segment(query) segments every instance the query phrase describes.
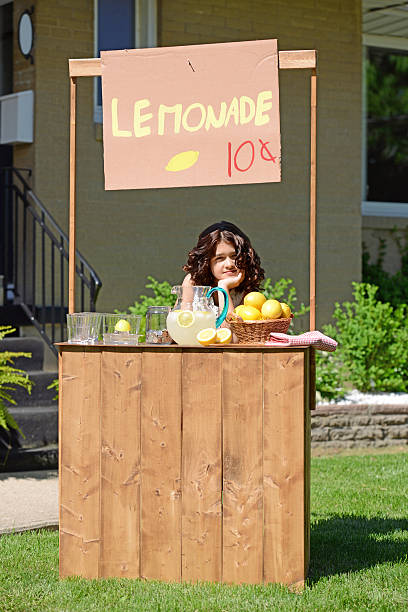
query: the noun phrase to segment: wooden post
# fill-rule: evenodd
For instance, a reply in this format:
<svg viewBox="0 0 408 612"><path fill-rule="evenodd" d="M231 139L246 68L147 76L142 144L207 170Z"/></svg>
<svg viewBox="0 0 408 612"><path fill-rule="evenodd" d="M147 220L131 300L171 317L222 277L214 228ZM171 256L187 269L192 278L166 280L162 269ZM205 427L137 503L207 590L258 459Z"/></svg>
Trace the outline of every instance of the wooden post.
<svg viewBox="0 0 408 612"><path fill-rule="evenodd" d="M70 76L70 163L69 206L69 286L69 314L75 312L75 263L76 241L76 84L77 78Z"/></svg>
<svg viewBox="0 0 408 612"><path fill-rule="evenodd" d="M316 326L316 232L316 148L317 128L316 124L317 116L317 78L316 69L314 68L311 75L311 143L310 182L310 290L310 331L314 330Z"/></svg>

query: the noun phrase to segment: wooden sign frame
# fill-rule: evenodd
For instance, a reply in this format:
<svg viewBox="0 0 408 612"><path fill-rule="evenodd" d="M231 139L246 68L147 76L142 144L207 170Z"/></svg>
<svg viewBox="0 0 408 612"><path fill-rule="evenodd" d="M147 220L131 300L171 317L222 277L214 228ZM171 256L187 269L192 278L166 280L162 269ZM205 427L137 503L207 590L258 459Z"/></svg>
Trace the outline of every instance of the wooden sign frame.
<svg viewBox="0 0 408 612"><path fill-rule="evenodd" d="M315 313L316 307L316 189L317 185L316 176L317 107L317 50L300 50L298 51L278 51L279 61L278 65L279 69L311 69L310 91L311 95L310 122L310 241L309 279L310 311L309 325L310 330L314 330L316 321ZM101 59L97 58L89 59L69 59L70 97L70 156L69 179L69 313L75 312L75 263L76 241L76 90L78 77L93 77L102 75L102 68Z"/></svg>

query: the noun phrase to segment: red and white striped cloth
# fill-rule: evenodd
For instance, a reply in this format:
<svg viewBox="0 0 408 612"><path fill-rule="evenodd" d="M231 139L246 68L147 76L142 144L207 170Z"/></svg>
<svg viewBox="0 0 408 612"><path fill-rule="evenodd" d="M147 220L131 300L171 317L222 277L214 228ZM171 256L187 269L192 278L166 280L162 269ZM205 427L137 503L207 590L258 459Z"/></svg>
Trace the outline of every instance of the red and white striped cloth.
<svg viewBox="0 0 408 612"><path fill-rule="evenodd" d="M316 349L329 352L332 352L336 350L338 343L333 339L316 330L308 332L295 336L282 333L277 333L273 332L270 334L270 338L265 344L269 346L283 346L287 347L292 346L311 346Z"/></svg>

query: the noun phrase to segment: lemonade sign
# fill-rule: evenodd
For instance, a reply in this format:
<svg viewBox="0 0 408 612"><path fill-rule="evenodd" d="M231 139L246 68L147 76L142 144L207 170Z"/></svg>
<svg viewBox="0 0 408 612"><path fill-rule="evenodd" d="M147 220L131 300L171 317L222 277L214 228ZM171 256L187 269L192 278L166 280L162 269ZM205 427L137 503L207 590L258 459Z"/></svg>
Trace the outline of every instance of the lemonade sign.
<svg viewBox="0 0 408 612"><path fill-rule="evenodd" d="M265 40L248 42L101 52L102 72L104 156L105 189L121 189L275 182L281 181L280 164L280 130L277 40Z"/></svg>

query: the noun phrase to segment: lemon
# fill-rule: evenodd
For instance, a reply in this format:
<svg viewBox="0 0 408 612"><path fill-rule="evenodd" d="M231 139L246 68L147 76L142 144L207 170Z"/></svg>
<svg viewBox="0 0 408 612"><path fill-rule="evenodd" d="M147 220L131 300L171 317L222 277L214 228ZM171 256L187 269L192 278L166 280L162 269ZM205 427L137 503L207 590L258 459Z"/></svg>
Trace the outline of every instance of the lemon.
<svg viewBox="0 0 408 612"><path fill-rule="evenodd" d="M197 334L196 338L199 343L204 346L206 346L215 342L216 340L217 333L215 329L211 328L207 328L202 330Z"/></svg>
<svg viewBox="0 0 408 612"><path fill-rule="evenodd" d="M221 328L216 331L216 342L222 344L229 344L231 341L232 337L232 333L230 329L228 328Z"/></svg>
<svg viewBox="0 0 408 612"><path fill-rule="evenodd" d="M115 327L115 331L118 332L129 332L131 328L131 327L130 323L126 320L125 319L121 319L116 323Z"/></svg>
<svg viewBox="0 0 408 612"><path fill-rule="evenodd" d="M240 316L240 311L244 308L246 307L242 304L238 306L234 309L234 312Z"/></svg>
<svg viewBox="0 0 408 612"><path fill-rule="evenodd" d="M282 316L285 318L289 318L291 315L291 310L288 304L280 302L282 303L280 303L282 310Z"/></svg>
<svg viewBox="0 0 408 612"><path fill-rule="evenodd" d="M262 293L258 292L249 292L244 298L244 305L247 306L251 306L256 308L261 311L262 305L266 302L266 298Z"/></svg>
<svg viewBox="0 0 408 612"><path fill-rule="evenodd" d="M256 308L252 306L244 306L240 311L239 315L244 321L257 320L262 318L260 311Z"/></svg>
<svg viewBox="0 0 408 612"><path fill-rule="evenodd" d="M195 320L195 317L193 312L188 310L183 310L179 312L178 313L177 320L178 326L186 328L192 326Z"/></svg>
<svg viewBox="0 0 408 612"><path fill-rule="evenodd" d="M176 172L187 169L194 165L197 161L199 156L199 151L188 150L177 154L172 157L168 162L165 168L168 171L172 172Z"/></svg>
<svg viewBox="0 0 408 612"><path fill-rule="evenodd" d="M262 307L261 311L263 319L279 319L282 315L282 309L281 305L279 301L274 299L270 299L265 302Z"/></svg>

